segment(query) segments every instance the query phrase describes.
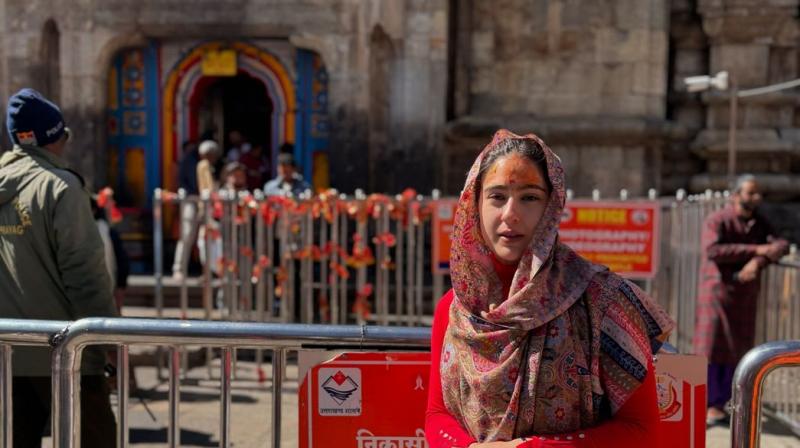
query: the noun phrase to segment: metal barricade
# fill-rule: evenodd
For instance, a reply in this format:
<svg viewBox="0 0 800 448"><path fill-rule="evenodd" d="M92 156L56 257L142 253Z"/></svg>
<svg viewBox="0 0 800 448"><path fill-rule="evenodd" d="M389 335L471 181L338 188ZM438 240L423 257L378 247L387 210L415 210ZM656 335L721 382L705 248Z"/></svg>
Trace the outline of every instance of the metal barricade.
<svg viewBox="0 0 800 448"><path fill-rule="evenodd" d="M769 266L762 278L762 290L757 309L755 343L760 344L776 341L800 340L800 287L800 263L794 259L794 254L777 263ZM796 434L800 434L800 368L782 368L769 375L765 381L763 396L764 412L787 426Z"/></svg>
<svg viewBox="0 0 800 448"><path fill-rule="evenodd" d="M662 200L661 253L661 267L650 292L676 321L677 325L669 339L682 353L693 353L692 341L694 333L696 302L702 253L701 239L704 222L709 215L725 206L729 196L727 192L707 192L701 195L687 195L681 189L674 199Z"/></svg>
<svg viewBox="0 0 800 448"><path fill-rule="evenodd" d="M212 198L205 198L206 210L220 209L223 216L220 221L226 269L217 284L220 289L227 320L294 322L366 323L418 325L430 319L434 302L447 287L449 279L446 275L430 275L426 267L431 257L431 227L429 218L431 201L439 199L437 191L428 199L409 192L392 198L381 195L368 196L360 191L349 197L332 192L313 198L264 198L260 193L235 195L224 191ZM729 203L729 192L708 192L691 196L680 190L674 198L661 198L661 238L659 271L654 279L645 281L642 286L667 310L678 324L669 339L681 352L692 353L700 266L702 261L701 239L705 218ZM763 290L758 313L757 343L779 339L800 338L800 323L793 299L800 295L796 265L784 264L769 266L762 279ZM768 410L800 430L800 392L788 387L800 373L786 369L771 379L766 399ZM163 233L158 233L156 244L157 306L163 306L161 280ZM204 297L212 297L211 273L204 272ZM185 195L172 195L156 191L156 204L166 194L172 201L193 200ZM629 200L627 192L622 190L618 200ZM161 213L154 212L157 231ZM204 217L209 225L213 220L208 212ZM594 192L591 198L600 200L599 192Z"/></svg>
<svg viewBox="0 0 800 448"><path fill-rule="evenodd" d="M156 316L164 317L164 217L167 207L177 207L179 216L188 201L202 206L197 216L207 231L200 232L204 240L203 303L206 318L240 321L280 322L367 323L418 325L429 322L422 315L432 316L431 294L442 292L447 281L442 274L430 274L438 288L430 288L426 266L429 262L430 230L430 199L410 191L392 198L384 195L366 195L359 190L352 198L332 191L313 197L265 197L259 190L253 193L224 190L200 197L155 190L153 206L155 293ZM186 273L179 280L181 317L187 317L189 303ZM215 251L222 254L217 260Z"/></svg>
<svg viewBox="0 0 800 448"><path fill-rule="evenodd" d="M7 448L12 446L13 411L12 392L13 388L12 351L12 346L49 346L53 336L61 331L69 324L65 321L51 321L12 319L0 319L0 447Z"/></svg>
<svg viewBox="0 0 800 448"><path fill-rule="evenodd" d="M736 368L733 380L731 443L732 448L758 448L760 443L761 419L761 405L764 394L765 380L773 375L768 375L779 367L800 366L800 341L779 341L764 344L757 347L748 352Z"/></svg>
<svg viewBox="0 0 800 448"><path fill-rule="evenodd" d="M222 353L220 375L221 400L220 405L220 447L230 447L230 425L232 354L236 348L256 348L273 351L272 402L272 447L280 447L281 391L287 352L308 348L335 347L396 349L427 349L430 344L430 329L419 328L229 322L162 320L161 319L89 318L71 323L54 337L53 370L53 440L55 448L74 448L80 446L80 364L83 351L87 346L115 344L119 346L119 356L118 447L128 447L127 391L128 375L128 345L145 344L170 347L168 445L175 448L179 444L180 362L179 347L194 345L220 348ZM0 319L0 332L5 322Z"/></svg>

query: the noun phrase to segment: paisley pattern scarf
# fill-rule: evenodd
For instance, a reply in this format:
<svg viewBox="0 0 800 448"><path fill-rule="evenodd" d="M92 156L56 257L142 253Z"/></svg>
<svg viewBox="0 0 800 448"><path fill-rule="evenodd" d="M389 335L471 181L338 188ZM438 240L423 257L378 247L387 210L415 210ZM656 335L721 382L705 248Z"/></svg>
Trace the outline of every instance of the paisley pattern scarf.
<svg viewBox="0 0 800 448"><path fill-rule="evenodd" d="M558 241L558 229L565 201L564 172L558 157L534 134L519 136L502 129L480 154L470 170L456 212L451 253L451 272L455 296L444 341L440 368L445 405L466 430L479 441L511 440L521 436L569 432L593 426L610 417L623 405L641 383L647 373L648 361L673 324L667 314L638 288L599 265L592 264ZM481 235L476 185L481 161L494 147L506 139L529 139L543 148L552 189L549 200L529 246L519 262L507 297L503 297L503 287L493 267L491 251Z"/></svg>

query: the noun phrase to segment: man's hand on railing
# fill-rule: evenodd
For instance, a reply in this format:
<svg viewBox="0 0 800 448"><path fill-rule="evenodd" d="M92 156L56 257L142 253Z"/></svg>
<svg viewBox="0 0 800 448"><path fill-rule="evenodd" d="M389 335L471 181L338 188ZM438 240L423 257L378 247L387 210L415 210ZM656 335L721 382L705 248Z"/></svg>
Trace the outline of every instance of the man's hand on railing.
<svg viewBox="0 0 800 448"><path fill-rule="evenodd" d="M737 273L735 275L735 280L741 283L748 283L755 280L759 273L760 269L760 265L758 259L754 257Z"/></svg>
<svg viewBox="0 0 800 448"><path fill-rule="evenodd" d="M770 261L775 262L779 260L783 255L788 254L789 246L786 240L778 239L766 244L758 245L756 251L758 256L759 255L767 257Z"/></svg>
<svg viewBox="0 0 800 448"><path fill-rule="evenodd" d="M768 258L773 262L778 260L785 254L786 250L786 246L776 241L771 243L759 245L756 250L757 255L764 256Z"/></svg>

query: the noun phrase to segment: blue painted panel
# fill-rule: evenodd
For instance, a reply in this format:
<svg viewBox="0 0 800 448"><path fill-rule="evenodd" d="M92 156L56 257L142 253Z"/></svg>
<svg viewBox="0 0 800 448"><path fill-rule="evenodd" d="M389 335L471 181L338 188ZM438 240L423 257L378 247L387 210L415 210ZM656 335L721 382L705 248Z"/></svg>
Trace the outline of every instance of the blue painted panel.
<svg viewBox="0 0 800 448"><path fill-rule="evenodd" d="M117 185L113 186L119 198L130 206L145 208L150 208L153 189L159 186L161 182L159 134L159 117L158 46L155 41L145 47L123 50L114 59L114 69L111 73L116 75L116 104L109 104L108 115L109 119L108 140L109 147L117 151L118 169ZM128 161L132 162L136 165L128 166Z"/></svg>
<svg viewBox="0 0 800 448"><path fill-rule="evenodd" d="M298 104L295 156L302 167L304 177L310 182L312 181L313 156L315 152L329 152L328 89L328 76L321 58L315 52L299 49L297 56L297 106Z"/></svg>

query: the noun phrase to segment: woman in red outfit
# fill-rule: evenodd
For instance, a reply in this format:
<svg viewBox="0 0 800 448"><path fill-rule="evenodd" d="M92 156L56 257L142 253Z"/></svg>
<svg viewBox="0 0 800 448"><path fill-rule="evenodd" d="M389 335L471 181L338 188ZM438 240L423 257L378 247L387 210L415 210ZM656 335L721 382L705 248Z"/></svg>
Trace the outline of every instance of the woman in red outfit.
<svg viewBox="0 0 800 448"><path fill-rule="evenodd" d="M673 325L667 314L637 287L602 267L589 262L558 241L558 228L565 201L564 171L557 156L535 135L518 136L501 129L478 157L469 173L456 213L451 254L452 290L445 295L436 309L432 337L432 363L425 433L431 448L550 447L639 447L657 444L658 410L652 355Z"/></svg>

